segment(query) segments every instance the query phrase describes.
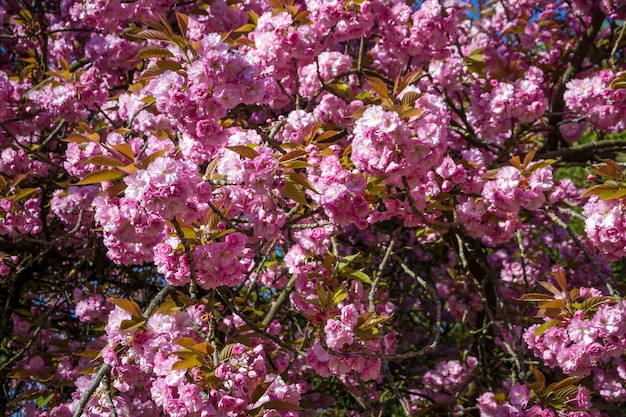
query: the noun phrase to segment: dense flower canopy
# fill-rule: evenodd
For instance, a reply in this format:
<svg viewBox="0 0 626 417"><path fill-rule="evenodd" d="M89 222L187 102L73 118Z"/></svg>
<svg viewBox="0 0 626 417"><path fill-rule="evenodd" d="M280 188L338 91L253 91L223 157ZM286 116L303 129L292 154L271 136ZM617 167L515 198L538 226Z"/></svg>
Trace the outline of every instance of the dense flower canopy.
<svg viewBox="0 0 626 417"><path fill-rule="evenodd" d="M618 416L626 399L626 310L619 294L626 289L626 175L620 162L626 149L626 3L622 0L419 0L204 0L180 1L0 0L0 415L49 417L108 416L234 417L239 416Z"/></svg>

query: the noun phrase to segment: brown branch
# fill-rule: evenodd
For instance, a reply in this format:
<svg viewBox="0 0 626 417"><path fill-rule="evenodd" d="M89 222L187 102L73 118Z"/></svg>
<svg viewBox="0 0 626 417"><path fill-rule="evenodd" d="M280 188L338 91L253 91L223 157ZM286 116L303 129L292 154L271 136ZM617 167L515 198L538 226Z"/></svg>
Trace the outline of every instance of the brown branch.
<svg viewBox="0 0 626 417"><path fill-rule="evenodd" d="M568 66L561 78L552 102L551 111L549 118L549 124L553 126L558 126L563 119L562 114L565 108L564 97L567 82L571 80L581 69L583 63L589 52L606 16L602 11L601 8L596 6L590 23L585 34L574 51ZM543 149L545 151L552 151L557 149L561 143L565 145L565 141L558 130L551 133Z"/></svg>
<svg viewBox="0 0 626 417"><path fill-rule="evenodd" d="M540 152L537 154L537 158L544 159L555 159L559 158L564 162L577 162L579 163L596 160L596 156L601 157L607 157L612 153L619 151L626 151L626 140L622 139L614 139L612 140L606 140L598 142L593 142L547 152Z"/></svg>

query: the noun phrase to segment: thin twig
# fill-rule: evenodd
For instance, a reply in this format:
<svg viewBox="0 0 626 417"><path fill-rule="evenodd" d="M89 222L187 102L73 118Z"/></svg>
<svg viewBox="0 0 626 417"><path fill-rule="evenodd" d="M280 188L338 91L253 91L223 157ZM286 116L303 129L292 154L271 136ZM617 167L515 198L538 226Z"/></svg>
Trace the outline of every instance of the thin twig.
<svg viewBox="0 0 626 417"><path fill-rule="evenodd" d="M413 353L397 356L403 358L416 356L420 356L435 349L439 341L441 334L441 324L442 318L441 314L442 308L442 304L436 289L431 287L426 281L409 268L397 254L393 253L394 258L400 265L404 272L412 278L431 294L431 296L436 305L434 332L434 336L432 342L422 348L418 351Z"/></svg>
<svg viewBox="0 0 626 417"><path fill-rule="evenodd" d="M267 314L264 318L261 323L265 326L269 326L279 310L282 306L293 289L295 285L297 278L297 274L293 274L289 281L288 281L287 285L279 295Z"/></svg>
<svg viewBox="0 0 626 417"><path fill-rule="evenodd" d="M562 220L554 213L548 213L548 215L552 221L560 227L566 230L575 243L577 247L581 250L592 265L597 274L603 282L608 290L610 295L616 298L621 306L622 304L622 299L618 292L616 291L608 281L600 267L594 258L571 228L571 227Z"/></svg>
<svg viewBox="0 0 626 417"><path fill-rule="evenodd" d="M111 365L105 363L101 366L87 390L83 393L76 407L73 417L81 417L87 404L105 376L109 375L112 370ZM166 285L152 300L143 313L144 317L149 317L154 311L163 301L172 289L172 285Z"/></svg>
<svg viewBox="0 0 626 417"><path fill-rule="evenodd" d="M258 334L268 338L284 349L293 353L298 353L295 349L277 337L261 329L257 324L253 322L243 313L239 309L235 304L231 302L229 297L225 296L227 295L232 296L229 289L226 287L222 289L229 294L223 294L223 292L218 289L218 293L221 297L225 303L228 308L234 313L238 315L248 326Z"/></svg>
<svg viewBox="0 0 626 417"><path fill-rule="evenodd" d="M112 397L112 395L110 383L110 374L105 374L102 381L104 388L105 396L107 404L109 408L110 414L111 417L117 417L117 413Z"/></svg>
<svg viewBox="0 0 626 417"><path fill-rule="evenodd" d="M175 228L176 233L183 246L185 254L187 255L190 273L190 277L189 294L192 304L195 304L197 297L197 283L195 273L193 254L182 229L177 219L175 218L171 221Z"/></svg>
<svg viewBox="0 0 626 417"><path fill-rule="evenodd" d="M395 242L392 238L387 247L381 263L379 264L377 273L372 283L368 297L369 307L369 312L375 312L375 306L374 299L376 292L376 290L384 269L392 252Z"/></svg>

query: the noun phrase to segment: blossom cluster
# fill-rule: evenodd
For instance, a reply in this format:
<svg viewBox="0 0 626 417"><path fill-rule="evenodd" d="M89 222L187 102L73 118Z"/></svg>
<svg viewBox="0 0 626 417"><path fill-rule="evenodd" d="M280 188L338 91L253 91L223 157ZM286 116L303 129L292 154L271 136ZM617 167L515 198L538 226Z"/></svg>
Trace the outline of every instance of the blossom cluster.
<svg viewBox="0 0 626 417"><path fill-rule="evenodd" d="M618 0L502 0L497 2L372 0L117 1L0 2L0 200L0 370L11 378L0 378L0 412L46 417L148 415L203 417L426 414L445 409L454 415L597 416L596 403L607 409L626 399L626 316L614 288L621 288L626 244L623 168L610 159L623 152L626 64L622 38L626 6ZM578 164L595 161L596 154L607 167L595 166L602 184L586 189ZM521 301L540 301L538 325ZM567 378L544 387L537 375L553 378ZM576 290L566 291L559 264ZM540 285L554 296L535 293Z"/></svg>

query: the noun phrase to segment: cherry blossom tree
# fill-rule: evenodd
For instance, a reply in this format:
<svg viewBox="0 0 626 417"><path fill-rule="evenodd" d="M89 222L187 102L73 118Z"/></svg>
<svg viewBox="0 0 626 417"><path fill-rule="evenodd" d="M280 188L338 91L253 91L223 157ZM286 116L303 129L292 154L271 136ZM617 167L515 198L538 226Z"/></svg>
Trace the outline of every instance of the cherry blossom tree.
<svg viewBox="0 0 626 417"><path fill-rule="evenodd" d="M621 0L418 0L218 0L176 1L0 0L0 415L49 417L84 416L465 416L619 416L626 398L626 313L621 296L626 282L626 174L620 160L626 148L625 2Z"/></svg>

